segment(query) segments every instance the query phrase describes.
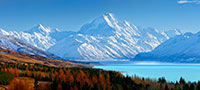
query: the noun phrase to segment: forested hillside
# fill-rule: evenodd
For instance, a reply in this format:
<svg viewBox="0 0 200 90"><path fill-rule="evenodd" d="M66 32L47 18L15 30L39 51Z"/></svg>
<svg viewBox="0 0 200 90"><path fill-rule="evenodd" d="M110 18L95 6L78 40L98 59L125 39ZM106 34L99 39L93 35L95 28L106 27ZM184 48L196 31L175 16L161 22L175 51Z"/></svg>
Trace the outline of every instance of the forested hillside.
<svg viewBox="0 0 200 90"><path fill-rule="evenodd" d="M111 71L107 71L99 69L85 68L75 68L53 67L35 64L35 65L26 64L22 64L4 63L5 64L0 64L0 85L0 89L6 88L10 90L70 90L123 90L200 90L200 82L196 83L196 82L192 83L190 82L186 83L184 79L182 77L179 82L166 82L165 78L160 78L157 80L152 80L148 79L140 78L136 76L132 77L127 76L123 76L120 72ZM1 79L8 75L7 80L3 79ZM7 73L4 72L9 72Z"/></svg>

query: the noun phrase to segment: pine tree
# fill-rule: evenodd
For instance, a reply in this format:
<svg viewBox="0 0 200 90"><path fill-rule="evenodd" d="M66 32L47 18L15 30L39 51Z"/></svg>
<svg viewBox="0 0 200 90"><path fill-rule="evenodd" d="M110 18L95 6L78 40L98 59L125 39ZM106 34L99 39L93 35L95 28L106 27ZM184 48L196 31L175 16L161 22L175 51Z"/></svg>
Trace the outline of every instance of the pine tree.
<svg viewBox="0 0 200 90"><path fill-rule="evenodd" d="M35 79L34 86L34 90L37 90L39 85L38 86L38 81L39 80Z"/></svg>
<svg viewBox="0 0 200 90"><path fill-rule="evenodd" d="M165 90L169 90L167 83L165 86Z"/></svg>
<svg viewBox="0 0 200 90"><path fill-rule="evenodd" d="M180 84L185 84L186 83L185 80L181 77L179 81Z"/></svg>

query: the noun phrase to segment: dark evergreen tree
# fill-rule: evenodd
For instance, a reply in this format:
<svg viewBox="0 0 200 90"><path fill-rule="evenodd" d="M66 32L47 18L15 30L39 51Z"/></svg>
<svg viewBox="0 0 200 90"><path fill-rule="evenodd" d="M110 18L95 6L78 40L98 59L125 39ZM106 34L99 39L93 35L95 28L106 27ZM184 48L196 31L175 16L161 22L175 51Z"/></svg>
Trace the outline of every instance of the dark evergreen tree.
<svg viewBox="0 0 200 90"><path fill-rule="evenodd" d="M185 80L181 77L179 81L180 84L185 84L186 83Z"/></svg>
<svg viewBox="0 0 200 90"><path fill-rule="evenodd" d="M166 83L165 88L164 90L169 90L168 85Z"/></svg>
<svg viewBox="0 0 200 90"><path fill-rule="evenodd" d="M197 84L196 90L200 90L200 80Z"/></svg>
<svg viewBox="0 0 200 90"><path fill-rule="evenodd" d="M189 90L195 90L195 85L192 83L190 86Z"/></svg>
<svg viewBox="0 0 200 90"><path fill-rule="evenodd" d="M161 78L160 79L159 77L158 82L162 83L166 83L166 79L163 77Z"/></svg>
<svg viewBox="0 0 200 90"><path fill-rule="evenodd" d="M39 80L35 79L34 86L34 90L37 90L39 85L38 86L38 81Z"/></svg>
<svg viewBox="0 0 200 90"><path fill-rule="evenodd" d="M184 84L183 89L184 90L189 90L189 85L188 84Z"/></svg>

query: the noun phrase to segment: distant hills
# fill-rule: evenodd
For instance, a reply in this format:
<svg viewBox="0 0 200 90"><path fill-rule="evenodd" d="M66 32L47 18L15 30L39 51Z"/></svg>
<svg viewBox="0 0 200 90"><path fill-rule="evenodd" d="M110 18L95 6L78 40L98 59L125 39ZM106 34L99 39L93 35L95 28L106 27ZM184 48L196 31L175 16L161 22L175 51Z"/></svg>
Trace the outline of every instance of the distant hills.
<svg viewBox="0 0 200 90"><path fill-rule="evenodd" d="M35 26L29 30L19 32L13 31L7 31L0 28L0 34L7 35L11 35L25 42L46 52L46 51L54 54L65 59L76 60L103 60L126 59L131 59L135 57L135 55L139 53L152 51L152 50L165 41L177 35L182 35L182 32L176 29L167 31L161 32L154 28L144 28L138 27L126 21L121 22L116 19L112 13L106 13L96 18L91 22L82 26L78 32L66 31L61 31L58 29L52 29L49 27L45 27L40 24Z"/></svg>

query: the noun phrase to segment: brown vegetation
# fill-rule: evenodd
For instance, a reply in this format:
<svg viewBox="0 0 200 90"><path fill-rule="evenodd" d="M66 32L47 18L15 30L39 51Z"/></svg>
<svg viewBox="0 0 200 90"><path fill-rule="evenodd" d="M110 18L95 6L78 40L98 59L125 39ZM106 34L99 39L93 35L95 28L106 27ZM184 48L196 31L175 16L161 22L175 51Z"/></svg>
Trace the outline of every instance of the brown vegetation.
<svg viewBox="0 0 200 90"><path fill-rule="evenodd" d="M2 49L0 49L0 62L11 63L15 63L30 64L37 64L50 66L59 67L91 67L86 65L74 63L68 61L56 60L47 58L40 56L34 55L23 53L19 53L14 51Z"/></svg>
<svg viewBox="0 0 200 90"><path fill-rule="evenodd" d="M13 79L8 87L9 90L34 90L33 86L34 88L34 82L35 80L31 78L23 77L16 77L18 78L14 78L14 81Z"/></svg>

